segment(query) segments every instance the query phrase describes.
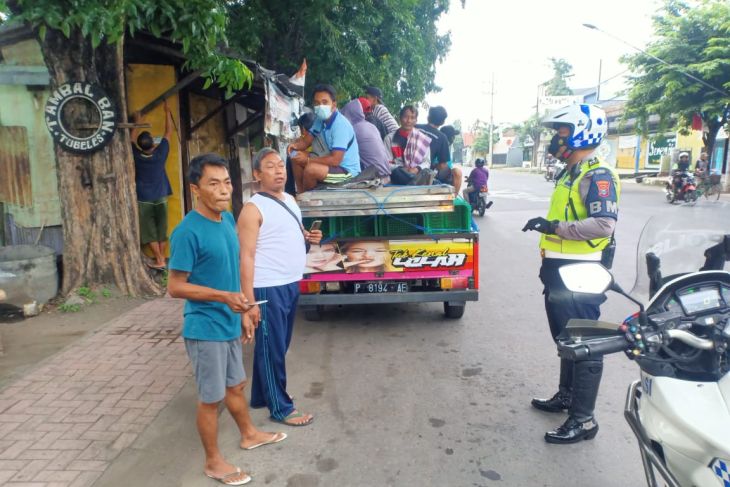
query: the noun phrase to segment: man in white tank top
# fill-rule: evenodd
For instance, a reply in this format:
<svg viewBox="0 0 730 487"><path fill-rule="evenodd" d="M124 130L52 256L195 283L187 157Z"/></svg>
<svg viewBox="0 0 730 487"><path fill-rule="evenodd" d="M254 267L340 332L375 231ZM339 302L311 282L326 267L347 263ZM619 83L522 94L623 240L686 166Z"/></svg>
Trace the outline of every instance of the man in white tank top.
<svg viewBox="0 0 730 487"><path fill-rule="evenodd" d="M293 197L284 192L286 180L286 167L278 153L271 148L264 148L257 153L253 162L254 177L260 183L260 190L244 206L237 223L241 251L240 268L242 292L251 302L264 300L268 301L251 310L244 319L251 319L256 327L251 396L251 407L268 407L272 419L291 426L302 426L310 424L314 416L297 411L287 390L285 357L291 341L295 314L299 293L299 282L302 277L306 259L306 243L318 244L323 236L320 230L307 232L301 225L301 213Z"/></svg>

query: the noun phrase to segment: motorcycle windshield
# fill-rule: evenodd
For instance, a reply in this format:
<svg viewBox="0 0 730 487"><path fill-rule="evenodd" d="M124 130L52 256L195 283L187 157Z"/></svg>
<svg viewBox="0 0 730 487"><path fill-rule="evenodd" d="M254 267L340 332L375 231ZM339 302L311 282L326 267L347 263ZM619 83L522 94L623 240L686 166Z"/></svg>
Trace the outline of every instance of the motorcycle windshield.
<svg viewBox="0 0 730 487"><path fill-rule="evenodd" d="M673 212L654 216L648 220L642 231L637 248L637 276L631 294L645 303L650 296L650 280L647 263L647 254L653 253L659 259L661 274L665 282L669 277L698 271L705 263L705 250L723 241L724 235L730 235L730 204L722 202L700 204L692 207L679 207ZM730 271L730 262L725 261L723 270Z"/></svg>

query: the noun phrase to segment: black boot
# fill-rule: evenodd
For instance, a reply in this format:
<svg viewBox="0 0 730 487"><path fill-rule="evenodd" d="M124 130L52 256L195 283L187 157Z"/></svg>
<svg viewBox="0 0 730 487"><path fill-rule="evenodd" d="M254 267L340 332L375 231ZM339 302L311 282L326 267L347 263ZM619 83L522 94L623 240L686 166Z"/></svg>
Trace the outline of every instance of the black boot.
<svg viewBox="0 0 730 487"><path fill-rule="evenodd" d="M546 399L533 398L530 404L537 409L548 412L553 412L557 413L565 411L570 408L572 400L571 394L569 392L560 390L552 398Z"/></svg>
<svg viewBox="0 0 730 487"><path fill-rule="evenodd" d="M595 437L599 428L597 422L592 418L585 421L579 421L570 416L564 424L552 431L545 433L545 441L554 444L568 444L578 442L582 440L589 440Z"/></svg>
<svg viewBox="0 0 730 487"><path fill-rule="evenodd" d="M561 358L560 367L559 391L551 399L533 399L531 403L534 408L548 412L561 412L570 409L572 402L573 368L575 362Z"/></svg>

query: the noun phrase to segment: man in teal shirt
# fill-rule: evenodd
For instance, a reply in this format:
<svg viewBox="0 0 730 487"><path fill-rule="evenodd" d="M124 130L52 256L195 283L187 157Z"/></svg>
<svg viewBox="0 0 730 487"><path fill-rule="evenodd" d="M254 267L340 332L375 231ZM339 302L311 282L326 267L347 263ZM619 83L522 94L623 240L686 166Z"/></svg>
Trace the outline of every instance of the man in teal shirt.
<svg viewBox="0 0 730 487"><path fill-rule="evenodd" d="M168 290L172 297L185 299L183 334L186 349L194 370L199 399L197 414L197 424L205 452L206 460L204 471L207 476L228 485L242 485L251 481L249 475L225 461L217 444L218 404L223 401L239 427L241 436L240 447L247 450L286 439L285 433L270 433L258 431L252 423L243 393L246 382L242 359L242 342L249 343L253 340L254 325L241 317L251 307L241 292L239 272L239 246L233 216L227 210L230 204L232 188L226 160L215 154L204 154L193 159L189 165L190 189L197 199L196 209L188 213L172 234L169 282Z"/></svg>

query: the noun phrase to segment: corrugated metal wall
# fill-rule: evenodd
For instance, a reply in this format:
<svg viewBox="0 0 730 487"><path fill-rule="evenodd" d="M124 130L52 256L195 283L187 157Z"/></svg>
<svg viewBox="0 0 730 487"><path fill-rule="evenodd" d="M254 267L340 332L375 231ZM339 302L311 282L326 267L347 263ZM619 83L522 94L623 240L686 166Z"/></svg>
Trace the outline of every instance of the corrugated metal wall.
<svg viewBox="0 0 730 487"><path fill-rule="evenodd" d="M30 165L28 146L28 132L26 127L20 126L0 126L0 201L30 208L32 204L32 195Z"/></svg>
<svg viewBox="0 0 730 487"><path fill-rule="evenodd" d="M62 226L58 225L45 227L35 227L31 228L18 226L12 214L5 214L4 231L5 245L40 244L52 248L58 256L63 254L63 233Z"/></svg>

